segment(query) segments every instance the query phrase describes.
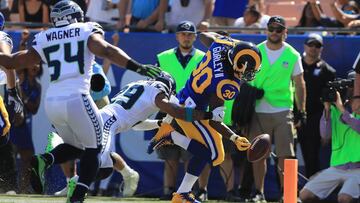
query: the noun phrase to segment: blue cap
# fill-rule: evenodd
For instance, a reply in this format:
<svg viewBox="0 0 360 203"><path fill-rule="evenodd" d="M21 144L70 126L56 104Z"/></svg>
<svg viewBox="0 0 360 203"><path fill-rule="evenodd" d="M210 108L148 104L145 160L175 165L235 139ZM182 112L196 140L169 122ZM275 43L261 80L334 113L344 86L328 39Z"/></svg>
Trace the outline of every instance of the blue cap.
<svg viewBox="0 0 360 203"><path fill-rule="evenodd" d="M183 21L179 23L176 29L176 33L181 32L193 33L196 34L196 28L193 22L189 21Z"/></svg>
<svg viewBox="0 0 360 203"><path fill-rule="evenodd" d="M5 19L2 13L0 11L0 30L3 30L4 28L5 23Z"/></svg>

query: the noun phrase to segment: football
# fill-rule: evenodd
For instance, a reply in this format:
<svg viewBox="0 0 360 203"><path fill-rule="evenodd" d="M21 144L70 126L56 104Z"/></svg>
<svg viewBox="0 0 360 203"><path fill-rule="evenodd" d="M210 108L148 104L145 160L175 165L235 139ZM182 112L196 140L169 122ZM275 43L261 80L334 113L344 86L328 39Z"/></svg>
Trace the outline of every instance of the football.
<svg viewBox="0 0 360 203"><path fill-rule="evenodd" d="M248 161L252 162L256 162L266 157L268 154L271 148L271 146L270 135L266 134L260 134L262 135L258 135L255 139L252 140L250 148L247 151L247 157Z"/></svg>

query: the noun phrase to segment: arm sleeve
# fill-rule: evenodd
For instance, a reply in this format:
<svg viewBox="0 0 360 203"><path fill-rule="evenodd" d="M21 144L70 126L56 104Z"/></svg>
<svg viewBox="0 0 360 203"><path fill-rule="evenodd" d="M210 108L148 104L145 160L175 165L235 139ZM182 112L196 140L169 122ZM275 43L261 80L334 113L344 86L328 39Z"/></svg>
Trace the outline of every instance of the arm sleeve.
<svg viewBox="0 0 360 203"><path fill-rule="evenodd" d="M354 130L360 134L360 120L356 118L351 114L347 111L345 109L345 112L341 115L340 119L343 123L348 125Z"/></svg>
<svg viewBox="0 0 360 203"><path fill-rule="evenodd" d="M331 137L332 133L331 123L331 119L330 114L328 119L325 118L325 111L324 111L322 116L320 120L320 135L322 139L329 139Z"/></svg>

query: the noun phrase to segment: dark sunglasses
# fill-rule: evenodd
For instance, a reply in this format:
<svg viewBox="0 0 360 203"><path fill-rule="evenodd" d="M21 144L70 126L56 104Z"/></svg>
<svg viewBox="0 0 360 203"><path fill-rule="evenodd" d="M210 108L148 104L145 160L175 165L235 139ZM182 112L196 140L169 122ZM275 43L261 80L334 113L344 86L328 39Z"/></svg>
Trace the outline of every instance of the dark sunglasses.
<svg viewBox="0 0 360 203"><path fill-rule="evenodd" d="M314 47L318 48L318 49L322 47L322 45L318 43L308 43L310 44L305 44L309 47Z"/></svg>
<svg viewBox="0 0 360 203"><path fill-rule="evenodd" d="M268 31L271 32L277 31L276 32L276 33L280 33L284 31L284 28L282 27L268 27Z"/></svg>

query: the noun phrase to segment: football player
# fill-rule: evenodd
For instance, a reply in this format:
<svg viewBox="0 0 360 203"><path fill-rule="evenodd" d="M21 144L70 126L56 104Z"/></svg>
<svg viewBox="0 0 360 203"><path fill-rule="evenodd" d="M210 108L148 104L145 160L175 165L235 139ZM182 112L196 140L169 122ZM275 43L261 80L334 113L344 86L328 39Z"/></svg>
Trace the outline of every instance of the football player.
<svg viewBox="0 0 360 203"><path fill-rule="evenodd" d="M42 62L49 68L50 84L45 97L45 110L49 119L63 139L66 144L58 146L49 154L35 156L32 160L32 186L37 193L42 193L44 188L44 172L49 165L62 163L68 160L78 157L82 154L80 162L80 177L70 202L82 202L90 184L97 173L99 164L98 156L101 150L102 130L102 121L97 108L89 94L91 66L95 56L109 59L112 63L150 77L156 77L160 71L153 66L140 64L132 59L122 50L106 42L103 38L103 31L97 23L88 22L84 23L84 14L80 7L72 1L63 0L56 3L51 10L50 16L54 27L37 34L30 49L21 51L14 54L4 53L0 54L0 64L6 68L21 68L30 66Z"/></svg>
<svg viewBox="0 0 360 203"><path fill-rule="evenodd" d="M204 110L208 108L211 110L224 105L224 100L231 100L235 98L239 91L242 81L249 81L255 78L255 72L259 71L261 63L261 55L259 50L254 44L237 40L211 32L204 32L199 35L202 42L209 48L201 62L198 66L192 73L185 86L177 95L180 104L188 108L188 115L190 115L193 108L200 110ZM163 125L150 143L148 152L150 153L157 147L170 143L178 145L190 152L194 155L190 162L186 173L181 184L176 193L173 194L172 202L175 203L187 202L185 203L198 202L190 192L193 186L202 170L209 161L215 167L224 161L224 152L222 140L222 135L234 142L239 150L243 151L248 149L250 145L249 141L245 137L241 137L237 135L224 124L220 122L209 120L195 121L190 117L186 117L185 121L176 119L171 122L172 129L166 124Z"/></svg>

